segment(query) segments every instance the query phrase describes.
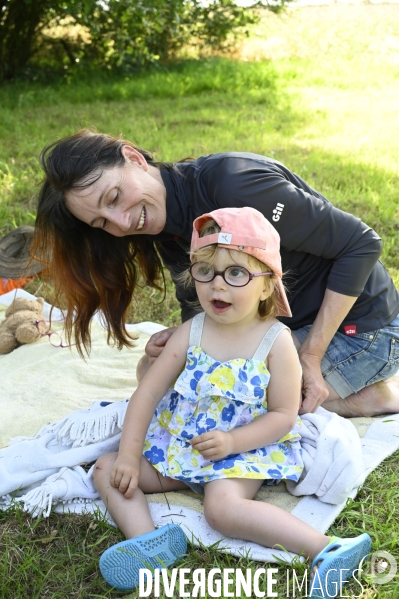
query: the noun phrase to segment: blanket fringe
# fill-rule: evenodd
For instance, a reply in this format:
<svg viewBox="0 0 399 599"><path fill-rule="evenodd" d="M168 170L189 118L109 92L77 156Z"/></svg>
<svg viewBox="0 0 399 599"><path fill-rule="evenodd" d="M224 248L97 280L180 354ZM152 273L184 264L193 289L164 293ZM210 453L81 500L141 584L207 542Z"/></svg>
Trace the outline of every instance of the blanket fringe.
<svg viewBox="0 0 399 599"><path fill-rule="evenodd" d="M76 413L59 422L55 428L54 432L58 440L64 445L75 447L83 446L102 441L120 432L122 428L126 411L128 400L121 402L115 402L105 406L100 409L92 409L78 417Z"/></svg>
<svg viewBox="0 0 399 599"><path fill-rule="evenodd" d="M53 503L53 494L50 487L46 485L43 485L37 489L34 489L21 498L17 498L17 501L22 502L24 510L32 515L37 517L41 515L47 518L50 514Z"/></svg>
<svg viewBox="0 0 399 599"><path fill-rule="evenodd" d="M63 467L59 472L48 477L40 486L33 489L21 497L16 498L17 501L23 504L24 511L28 512L33 516L37 517L41 515L45 517L49 516L53 505L79 503L84 503L95 500L100 496L94 486L92 475L94 466L86 473L81 466L75 466L71 468Z"/></svg>
<svg viewBox="0 0 399 599"><path fill-rule="evenodd" d="M108 402L102 402L98 401L94 402L90 409L77 410L66 417L43 427L34 437L18 437L10 441L10 445L22 441L41 437L46 434L51 433L56 437L57 441L66 447L73 448L85 446L103 441L121 432L129 399L124 401Z"/></svg>

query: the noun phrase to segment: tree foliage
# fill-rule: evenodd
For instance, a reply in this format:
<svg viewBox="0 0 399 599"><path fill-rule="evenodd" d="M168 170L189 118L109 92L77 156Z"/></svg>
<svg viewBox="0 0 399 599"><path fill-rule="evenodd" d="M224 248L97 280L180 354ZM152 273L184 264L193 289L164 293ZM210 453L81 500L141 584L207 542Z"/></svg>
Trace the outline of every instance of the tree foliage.
<svg viewBox="0 0 399 599"><path fill-rule="evenodd" d="M236 5L234 0L210 0L206 2L198 0L0 0L0 76L2 80L13 78L31 64L45 64L54 68L79 62L114 69L118 68L126 70L140 69L152 63L164 63L173 58L182 47L188 44L221 49L258 18L255 7L247 8ZM277 0L267 7L277 10L290 0ZM257 4L265 6L265 1Z"/></svg>

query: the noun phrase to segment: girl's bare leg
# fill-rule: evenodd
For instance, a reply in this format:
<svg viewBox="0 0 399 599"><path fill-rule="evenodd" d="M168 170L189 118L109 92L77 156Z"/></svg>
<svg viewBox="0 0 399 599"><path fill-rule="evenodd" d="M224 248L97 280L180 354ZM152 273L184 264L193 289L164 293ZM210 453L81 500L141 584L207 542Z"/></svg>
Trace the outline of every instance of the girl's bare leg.
<svg viewBox="0 0 399 599"><path fill-rule="evenodd" d="M313 558L327 545L329 538L294 516L282 509L276 506L253 500L263 481L248 479L222 479L205 484L204 510L206 519L211 526L225 536L244 539L269 547L282 546L287 550Z"/></svg>
<svg viewBox="0 0 399 599"><path fill-rule="evenodd" d="M111 516L124 535L128 539L150 532L155 529L144 493L155 493L159 492L186 489L187 487L183 482L163 477L142 455L141 462L141 469L138 487L135 491L132 498L126 499L119 490L110 485L110 474L118 454L112 453L101 456L96 463L93 476L95 485Z"/></svg>

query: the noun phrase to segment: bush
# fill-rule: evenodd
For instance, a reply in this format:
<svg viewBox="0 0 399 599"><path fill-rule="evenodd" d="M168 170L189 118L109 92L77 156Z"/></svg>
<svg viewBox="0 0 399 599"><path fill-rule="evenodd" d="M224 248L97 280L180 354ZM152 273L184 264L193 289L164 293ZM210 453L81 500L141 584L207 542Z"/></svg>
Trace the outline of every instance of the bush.
<svg viewBox="0 0 399 599"><path fill-rule="evenodd" d="M163 64L174 58L181 48L188 44L196 46L201 50L207 48L221 50L230 44L238 35L246 32L246 27L258 19L255 6L250 8L237 6L234 0L211 0L207 3L193 0L2 0L0 18L0 80L12 79L28 70L32 66L46 66L53 70L74 66L78 63L126 72L140 70L152 64ZM279 10L288 0L273 0L271 5L265 4L268 8ZM260 1L257 6L264 5Z"/></svg>

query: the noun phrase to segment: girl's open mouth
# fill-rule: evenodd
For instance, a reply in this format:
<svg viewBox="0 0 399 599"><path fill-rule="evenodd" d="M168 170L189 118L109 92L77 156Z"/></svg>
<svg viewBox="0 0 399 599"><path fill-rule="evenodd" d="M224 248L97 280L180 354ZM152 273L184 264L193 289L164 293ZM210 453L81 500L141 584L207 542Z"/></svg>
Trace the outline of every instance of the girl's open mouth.
<svg viewBox="0 0 399 599"><path fill-rule="evenodd" d="M215 311L220 313L225 311L232 305L229 303L225 302L221 300L212 300L211 303Z"/></svg>

